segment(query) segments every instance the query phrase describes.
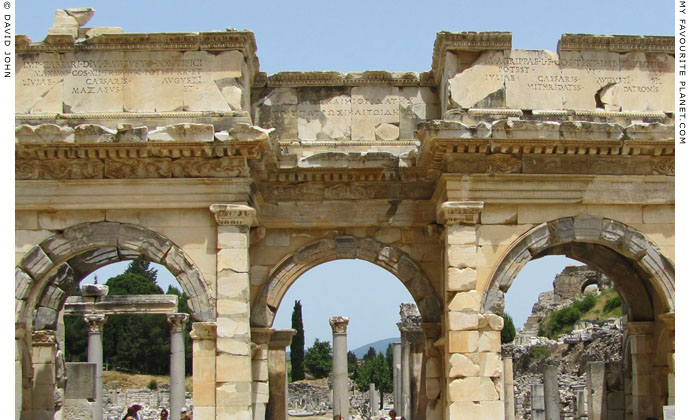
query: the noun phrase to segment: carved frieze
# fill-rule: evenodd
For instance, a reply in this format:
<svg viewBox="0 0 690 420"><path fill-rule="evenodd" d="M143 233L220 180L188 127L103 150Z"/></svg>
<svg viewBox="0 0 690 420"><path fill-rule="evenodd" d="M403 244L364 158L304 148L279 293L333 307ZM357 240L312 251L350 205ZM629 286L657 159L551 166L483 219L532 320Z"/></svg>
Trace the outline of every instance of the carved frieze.
<svg viewBox="0 0 690 420"><path fill-rule="evenodd" d="M249 168L247 165L246 158L242 157L225 157L223 158L208 158L204 159L196 158L183 158L177 159L172 162L172 177L244 177L249 176Z"/></svg>
<svg viewBox="0 0 690 420"><path fill-rule="evenodd" d="M15 179L20 180L38 179L38 160L15 159Z"/></svg>
<svg viewBox="0 0 690 420"><path fill-rule="evenodd" d="M522 164L521 160L510 155L502 154L493 154L488 156L487 160L488 166L488 172L493 173L519 173L521 169Z"/></svg>
<svg viewBox="0 0 690 420"><path fill-rule="evenodd" d="M659 158L652 159L652 170L654 174L671 176L675 175L675 157L661 157Z"/></svg>
<svg viewBox="0 0 690 420"><path fill-rule="evenodd" d="M139 160L106 160L105 165L105 177L119 179L142 178L166 178L171 176L172 172L172 164L171 159L160 159L151 158Z"/></svg>
<svg viewBox="0 0 690 420"><path fill-rule="evenodd" d="M51 160L49 161L39 161L38 168L38 177L41 179L90 179L101 178L103 174L104 165L102 161L98 160Z"/></svg>

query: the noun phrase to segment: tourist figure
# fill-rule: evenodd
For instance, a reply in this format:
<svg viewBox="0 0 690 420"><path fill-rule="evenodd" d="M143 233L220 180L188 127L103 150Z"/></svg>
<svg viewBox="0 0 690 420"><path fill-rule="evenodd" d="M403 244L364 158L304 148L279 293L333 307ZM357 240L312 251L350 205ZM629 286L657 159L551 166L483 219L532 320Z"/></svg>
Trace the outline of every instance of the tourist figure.
<svg viewBox="0 0 690 420"><path fill-rule="evenodd" d="M129 407L128 407L126 415L123 418L123 420L139 420L138 411L142 408L143 408L140 404L135 404Z"/></svg>
<svg viewBox="0 0 690 420"><path fill-rule="evenodd" d="M166 408L162 408L160 415L160 420L168 420L169 413L167 409Z"/></svg>
<svg viewBox="0 0 690 420"><path fill-rule="evenodd" d="M180 420L192 420L192 418L188 411L186 407L182 407L180 416Z"/></svg>

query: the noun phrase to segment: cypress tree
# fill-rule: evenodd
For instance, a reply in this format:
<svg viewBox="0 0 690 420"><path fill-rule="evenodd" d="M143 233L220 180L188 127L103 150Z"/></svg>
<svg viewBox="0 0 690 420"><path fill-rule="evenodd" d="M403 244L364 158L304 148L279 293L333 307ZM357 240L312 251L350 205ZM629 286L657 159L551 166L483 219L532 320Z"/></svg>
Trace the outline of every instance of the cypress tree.
<svg viewBox="0 0 690 420"><path fill-rule="evenodd" d="M292 328L296 330L296 334L293 338L290 346L291 374L292 382L305 379L304 366L304 332L302 318L302 309L300 301L298 299L295 303L292 314Z"/></svg>

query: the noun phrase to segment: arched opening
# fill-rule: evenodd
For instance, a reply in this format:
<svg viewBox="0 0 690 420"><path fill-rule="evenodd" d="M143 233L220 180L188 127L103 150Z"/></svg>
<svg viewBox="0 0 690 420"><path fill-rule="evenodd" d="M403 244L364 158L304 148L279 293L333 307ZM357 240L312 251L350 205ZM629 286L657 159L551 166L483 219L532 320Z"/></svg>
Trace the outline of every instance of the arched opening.
<svg viewBox="0 0 690 420"><path fill-rule="evenodd" d="M115 262L140 259L161 264L173 274L188 297L188 303L194 319L203 321L215 319L215 311L212 305L211 295L200 271L181 249L160 234L135 225L112 222L86 223L71 227L43 241L28 252L17 266L15 272L16 342L17 354L21 354L22 378L22 407L30 407L36 413L25 413L27 418L54 410L53 400L48 401L40 395L52 395L59 384L54 381L36 382L34 378L59 367L62 360L56 332L61 312L69 295L86 276L99 268ZM38 347L47 347L46 351L33 351ZM36 360L34 354L39 354L41 360Z"/></svg>
<svg viewBox="0 0 690 420"><path fill-rule="evenodd" d="M523 235L512 245L492 275L483 309L488 312L502 310L500 302L504 293L510 288L519 271L530 261L546 255L563 255L589 265L602 273L611 280L623 303L624 352L631 355L631 368L622 373L630 382L624 389L644 389L644 392L626 394L625 399L632 408L632 414L635 418L660 417L663 405L667 404L669 394L666 375L672 370L666 362L669 350L659 344L660 336L665 334L664 318L673 319L674 307L674 267L641 232L614 220L585 216L559 219L538 226ZM628 353L627 345L635 350Z"/></svg>
<svg viewBox="0 0 690 420"><path fill-rule="evenodd" d="M410 391L409 411L417 411L416 418L424 418L430 394L426 392L425 382L430 381L436 384L440 383L440 369L435 369L430 379L426 373L426 366L432 365L436 367L441 366L441 355L431 344L437 341L441 334L441 301L420 265L408 255L393 246L383 244L373 239L361 239L349 236L342 236L331 239L323 239L302 247L292 254L284 257L270 272L266 283L257 295L252 307L251 319L253 328L265 328L276 327L276 315L282 305L286 305L287 292L302 275L312 269L318 272L322 264L331 262L337 266L348 262L338 260L364 260L360 264L371 267L371 263L387 271L393 282L408 292L411 300L415 302L419 311L416 338L410 340L410 377L410 388L417 391ZM400 301L393 303L387 303L389 316L395 319L395 314L400 312ZM373 285L369 284L358 293L369 293ZM356 314L358 307L346 307L342 309ZM357 327L359 320L347 327L348 332ZM329 337L331 333L325 320L321 320L327 329L325 333ZM293 302L287 299L287 310L289 311ZM412 337L412 333L405 332L405 337ZM346 304L354 305L346 300ZM344 313L335 315L348 315Z"/></svg>

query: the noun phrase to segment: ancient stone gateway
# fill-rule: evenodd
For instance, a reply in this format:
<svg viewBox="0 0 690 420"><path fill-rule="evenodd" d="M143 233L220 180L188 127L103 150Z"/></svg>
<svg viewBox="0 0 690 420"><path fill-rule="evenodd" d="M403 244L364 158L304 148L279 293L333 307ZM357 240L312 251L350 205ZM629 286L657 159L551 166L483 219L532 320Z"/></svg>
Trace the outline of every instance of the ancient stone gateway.
<svg viewBox="0 0 690 420"><path fill-rule="evenodd" d="M674 212L673 37L562 35L558 52L512 50L510 33L438 33L429 73L281 73L269 76L259 71L254 34L243 31L173 34L126 34L112 28L80 28L89 16L63 11L50 35L41 43L17 36L16 157L16 413L24 419L53 419L54 408L56 328L68 291L90 271L113 261L141 258L165 265L179 280L193 308L193 398L195 419L263 418L269 398L269 378L283 377L269 371L268 354L289 342L289 332L273 333L273 318L289 286L308 268L334 259L361 258L389 270L407 287L420 309L424 334L425 408L413 411L429 419L504 419L500 346L502 297L521 267L532 258L560 253L590 264L611 279L625 302L627 401L630 419L660 418L664 405L674 404Z"/></svg>

